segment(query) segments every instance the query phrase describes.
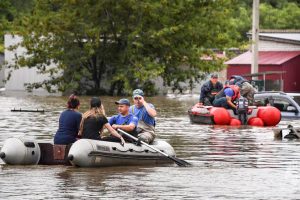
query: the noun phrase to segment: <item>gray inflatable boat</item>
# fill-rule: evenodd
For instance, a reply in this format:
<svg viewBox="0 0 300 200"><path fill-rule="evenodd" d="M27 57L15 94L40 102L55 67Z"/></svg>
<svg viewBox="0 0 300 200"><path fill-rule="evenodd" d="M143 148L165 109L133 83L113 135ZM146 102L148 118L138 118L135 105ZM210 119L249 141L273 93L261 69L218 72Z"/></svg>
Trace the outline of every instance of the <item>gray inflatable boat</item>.
<svg viewBox="0 0 300 200"><path fill-rule="evenodd" d="M131 143L127 143L123 146L119 143L113 142L101 141L86 139L81 139L74 143L69 151L68 158L72 164L72 165L82 167L97 167L116 166L139 165L151 165L160 164L173 163L170 159L143 145L137 146ZM171 156L175 156L175 152L172 146L168 143L164 141L156 140L150 145Z"/></svg>
<svg viewBox="0 0 300 200"><path fill-rule="evenodd" d="M77 141L72 145L53 145L52 143L38 142L36 140L28 139L20 137L21 138L10 138L5 141L0 152L0 157L6 164L13 165L71 165L82 167L100 167L115 166L138 165L149 165L173 163L172 160L144 145L138 146L131 143L126 143L122 147L120 143L85 139L81 139ZM156 140L150 145L171 156L176 156L173 147L168 143L164 141Z"/></svg>

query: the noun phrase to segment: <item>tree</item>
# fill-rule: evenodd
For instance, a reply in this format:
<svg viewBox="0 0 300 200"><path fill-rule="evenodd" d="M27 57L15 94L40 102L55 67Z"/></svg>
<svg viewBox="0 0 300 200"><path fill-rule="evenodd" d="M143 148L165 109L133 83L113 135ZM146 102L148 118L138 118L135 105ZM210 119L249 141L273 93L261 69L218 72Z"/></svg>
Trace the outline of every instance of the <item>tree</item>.
<svg viewBox="0 0 300 200"><path fill-rule="evenodd" d="M281 8L275 8L268 4L261 4L260 8L261 12L260 20L261 22L261 28L268 29L300 29L300 5L295 3L290 2L292 3L283 3Z"/></svg>
<svg viewBox="0 0 300 200"><path fill-rule="evenodd" d="M4 34L9 28L9 22L13 20L12 9L11 4L9 0L4 0L0 1L0 52L1 54L4 50L3 41L4 43Z"/></svg>
<svg viewBox="0 0 300 200"><path fill-rule="evenodd" d="M10 31L11 31L13 21L17 18L21 18L24 14L30 12L31 9L33 4L32 0L1 0L0 3L0 53L4 51L4 44L3 46L4 40L4 36L5 32Z"/></svg>
<svg viewBox="0 0 300 200"><path fill-rule="evenodd" d="M6 66L10 68L15 68L27 66L37 68L40 73L50 73L50 79L42 82L27 85L29 89L43 87L50 91L61 91L76 90L82 93L89 91L94 93L105 90L103 83L108 84L110 93L129 93L132 88L138 87L153 92L153 79L159 76L163 78L165 85L178 87L180 82L189 80L191 85L200 79L202 73L218 70L225 66L214 55L212 61L204 61L200 59L203 55L213 55L210 49L214 48L223 49L234 45L236 31L230 21L230 17L236 1L230 0L207 1L191 0L183 1L179 0L175 1L159 0L148 1L130 0L100 0L40 0L35 3L33 11L27 17L23 16L21 25L16 28L18 34L22 35L24 39L21 45L27 49L27 55L18 57L14 65ZM52 63L58 66L53 68L46 67Z"/></svg>

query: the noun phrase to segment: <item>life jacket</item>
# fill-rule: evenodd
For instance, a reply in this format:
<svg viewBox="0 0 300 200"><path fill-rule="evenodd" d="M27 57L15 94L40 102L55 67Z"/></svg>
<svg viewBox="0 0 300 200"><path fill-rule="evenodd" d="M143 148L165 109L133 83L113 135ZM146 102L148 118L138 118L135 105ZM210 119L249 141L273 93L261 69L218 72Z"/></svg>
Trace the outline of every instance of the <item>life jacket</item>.
<svg viewBox="0 0 300 200"><path fill-rule="evenodd" d="M228 85L230 86L225 86L216 96L215 94L215 99L220 99L218 98L226 97L224 90L228 88L231 88L233 90L234 94L231 98L231 101L233 101L240 97L240 93L237 89L236 86L232 85Z"/></svg>

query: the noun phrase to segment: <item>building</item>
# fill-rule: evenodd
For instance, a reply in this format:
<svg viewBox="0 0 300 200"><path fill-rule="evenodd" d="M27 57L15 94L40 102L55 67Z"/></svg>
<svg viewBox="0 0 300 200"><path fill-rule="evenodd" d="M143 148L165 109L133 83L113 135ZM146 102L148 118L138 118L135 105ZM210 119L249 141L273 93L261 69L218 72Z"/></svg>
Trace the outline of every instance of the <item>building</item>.
<svg viewBox="0 0 300 200"><path fill-rule="evenodd" d="M31 83L40 82L44 80L49 79L49 75L47 74L40 74L36 68L32 68L24 67L14 70L13 70L5 68L3 74L4 72L5 79L9 74L11 70L11 77L5 84L5 86L6 90L11 91L24 91L26 90L25 85L27 83ZM16 49L12 51L8 49L10 48L9 47L16 45L22 42L22 37L14 35L6 34L4 38L5 54L5 61L9 66L9 64L13 64L16 57L22 55L27 52L25 48L20 46ZM35 90L37 92L41 92L46 93L48 92L44 89L40 88ZM1 74L0 77L1 79Z"/></svg>
<svg viewBox="0 0 300 200"><path fill-rule="evenodd" d="M236 74L246 76L250 79L254 76L257 76L263 85L262 90L281 90L287 92L300 92L300 80L297 76L300 72L300 30L262 30L259 35L259 48L258 69L259 73L255 74L251 74L251 66L252 52L248 51L224 63L228 65L227 72L227 79Z"/></svg>

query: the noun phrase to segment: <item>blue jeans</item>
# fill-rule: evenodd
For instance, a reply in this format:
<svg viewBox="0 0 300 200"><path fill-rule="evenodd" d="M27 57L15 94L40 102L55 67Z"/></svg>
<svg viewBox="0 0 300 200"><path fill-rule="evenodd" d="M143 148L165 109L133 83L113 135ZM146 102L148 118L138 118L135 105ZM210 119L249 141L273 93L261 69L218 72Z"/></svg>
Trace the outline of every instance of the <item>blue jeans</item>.
<svg viewBox="0 0 300 200"><path fill-rule="evenodd" d="M215 99L213 102L213 106L218 107L223 107L227 109L231 108L230 107L227 102L227 101L226 97L222 97L218 99Z"/></svg>

